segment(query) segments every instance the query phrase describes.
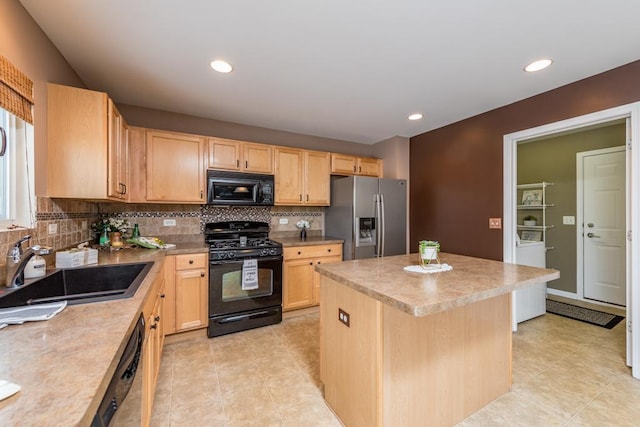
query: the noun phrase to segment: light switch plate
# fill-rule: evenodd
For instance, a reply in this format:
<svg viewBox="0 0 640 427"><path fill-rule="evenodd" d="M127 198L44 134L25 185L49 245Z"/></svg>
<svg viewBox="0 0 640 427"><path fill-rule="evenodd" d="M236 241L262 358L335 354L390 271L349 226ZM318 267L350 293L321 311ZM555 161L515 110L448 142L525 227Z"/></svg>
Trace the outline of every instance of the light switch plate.
<svg viewBox="0 0 640 427"><path fill-rule="evenodd" d="M281 225L285 225L288 224L289 221L288 218L280 218L279 220L279 224Z"/></svg>
<svg viewBox="0 0 640 427"><path fill-rule="evenodd" d="M501 218L489 218L489 229L502 229Z"/></svg>
<svg viewBox="0 0 640 427"><path fill-rule="evenodd" d="M563 225L575 225L575 216L563 216Z"/></svg>
<svg viewBox="0 0 640 427"><path fill-rule="evenodd" d="M163 226L176 226L176 220L174 219L164 219L163 222Z"/></svg>

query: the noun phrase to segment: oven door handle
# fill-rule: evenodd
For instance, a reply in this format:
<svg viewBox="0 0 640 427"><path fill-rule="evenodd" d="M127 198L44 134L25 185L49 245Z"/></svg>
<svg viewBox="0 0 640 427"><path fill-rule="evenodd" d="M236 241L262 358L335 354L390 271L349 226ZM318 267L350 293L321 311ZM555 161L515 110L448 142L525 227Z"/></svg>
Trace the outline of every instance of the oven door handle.
<svg viewBox="0 0 640 427"><path fill-rule="evenodd" d="M265 310L261 311L244 314L232 315L224 318L217 321L218 324L224 324L246 320L259 318L269 316L273 314L278 312L278 310Z"/></svg>
<svg viewBox="0 0 640 427"><path fill-rule="evenodd" d="M244 259L237 259L231 260L210 260L210 266L218 265L241 264L243 263ZM282 261L283 257L281 256L271 256L267 257L259 257L255 258L251 257L244 258L247 259L257 259L259 263L262 261Z"/></svg>

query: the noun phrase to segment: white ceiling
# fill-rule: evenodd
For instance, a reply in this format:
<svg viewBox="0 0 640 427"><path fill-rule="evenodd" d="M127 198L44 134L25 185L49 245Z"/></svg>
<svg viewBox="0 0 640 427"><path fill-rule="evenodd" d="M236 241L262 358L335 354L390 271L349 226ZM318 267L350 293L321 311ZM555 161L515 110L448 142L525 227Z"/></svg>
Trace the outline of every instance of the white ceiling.
<svg viewBox="0 0 640 427"><path fill-rule="evenodd" d="M371 144L397 135L410 137L604 71L640 59L640 1L636 0L482 0L180 0L20 0L90 89L106 91L117 102L281 130ZM532 75L521 70L530 61L550 56L555 62L550 68ZM235 71L226 75L213 72L208 64L219 57L232 63ZM408 114L421 111L425 118L417 122L407 121Z"/></svg>

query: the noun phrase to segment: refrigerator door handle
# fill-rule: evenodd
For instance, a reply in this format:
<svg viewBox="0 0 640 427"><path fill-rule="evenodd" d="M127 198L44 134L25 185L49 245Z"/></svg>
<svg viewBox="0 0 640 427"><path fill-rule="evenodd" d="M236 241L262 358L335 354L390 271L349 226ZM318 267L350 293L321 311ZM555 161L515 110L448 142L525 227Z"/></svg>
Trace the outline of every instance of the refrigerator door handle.
<svg viewBox="0 0 640 427"><path fill-rule="evenodd" d="M385 211L384 196L385 195L381 194L379 195L380 199L381 221L380 238L381 244L380 257L383 257L385 254L385 238L386 230Z"/></svg>
<svg viewBox="0 0 640 427"><path fill-rule="evenodd" d="M377 225L376 226L377 230L376 235L376 244L375 257L382 257L382 246L381 213L381 209L380 194L375 194L375 203L376 213L375 211Z"/></svg>

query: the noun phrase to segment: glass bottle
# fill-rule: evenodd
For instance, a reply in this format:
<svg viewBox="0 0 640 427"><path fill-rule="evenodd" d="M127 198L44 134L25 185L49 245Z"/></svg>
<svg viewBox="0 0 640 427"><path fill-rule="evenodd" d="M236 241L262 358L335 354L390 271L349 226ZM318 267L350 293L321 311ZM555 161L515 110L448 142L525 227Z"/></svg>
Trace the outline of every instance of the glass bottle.
<svg viewBox="0 0 640 427"><path fill-rule="evenodd" d="M108 227L104 226L102 232L100 236L99 243L101 247L105 247L110 246L110 241L108 233Z"/></svg>
<svg viewBox="0 0 640 427"><path fill-rule="evenodd" d="M132 238L136 238L140 237L140 234L138 224L134 224L134 226L132 234Z"/></svg>

